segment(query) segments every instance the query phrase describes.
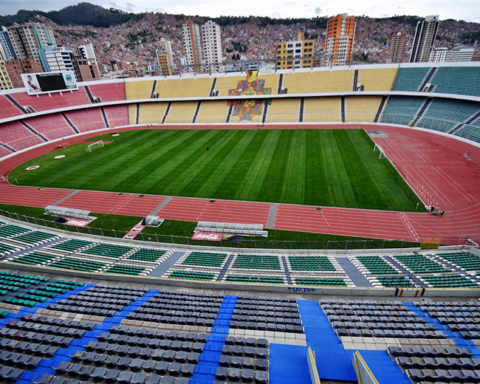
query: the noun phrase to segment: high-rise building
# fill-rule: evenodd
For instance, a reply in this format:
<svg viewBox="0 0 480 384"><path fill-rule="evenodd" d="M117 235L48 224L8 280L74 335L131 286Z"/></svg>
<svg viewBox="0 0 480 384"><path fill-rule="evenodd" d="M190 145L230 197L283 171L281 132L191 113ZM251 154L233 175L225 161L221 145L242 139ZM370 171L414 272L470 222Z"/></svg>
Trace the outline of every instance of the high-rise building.
<svg viewBox="0 0 480 384"><path fill-rule="evenodd" d="M77 48L78 54L73 56L73 63L75 74L77 81L86 81L99 80L101 76L94 50L92 43L88 43L90 44L82 45Z"/></svg>
<svg viewBox="0 0 480 384"><path fill-rule="evenodd" d="M0 61L0 90L5 90L14 88L10 78L6 68L5 63L4 61Z"/></svg>
<svg viewBox="0 0 480 384"><path fill-rule="evenodd" d="M38 51L41 63L45 72L70 71L74 71L73 58L73 53L70 48L66 47L58 47L49 46L39 49Z"/></svg>
<svg viewBox="0 0 480 384"><path fill-rule="evenodd" d="M184 24L182 24L183 38L184 45L185 49L185 56L187 68L188 72L202 72L203 70L201 65L203 60L201 38L200 29L198 24L194 23L190 20L186 20Z"/></svg>
<svg viewBox="0 0 480 384"><path fill-rule="evenodd" d="M30 23L28 24L19 25L15 24L6 28L9 35L10 41L13 46L15 53L17 59L33 59L40 64L41 62L38 50L51 46L56 46L56 42L52 28L46 26L38 23Z"/></svg>
<svg viewBox="0 0 480 384"><path fill-rule="evenodd" d="M208 71L212 72L216 72L223 71L224 66L222 65L223 61L220 26L212 21L208 21L207 23L203 24L201 28L202 30L203 51L203 55L204 61L207 66Z"/></svg>
<svg viewBox="0 0 480 384"><path fill-rule="evenodd" d="M388 56L387 63L402 63L407 38L407 34L399 32L393 34L391 38Z"/></svg>
<svg viewBox="0 0 480 384"><path fill-rule="evenodd" d="M20 74L27 73L36 73L43 72L42 66L32 59L15 59L17 60L5 61L5 67L7 72L10 78L13 88L20 88L24 87L23 81Z"/></svg>
<svg viewBox="0 0 480 384"><path fill-rule="evenodd" d="M438 47L431 50L429 58L429 62L446 62L449 54L449 49L446 47Z"/></svg>
<svg viewBox="0 0 480 384"><path fill-rule="evenodd" d="M433 16L428 16L424 19L418 21L415 33L413 42L412 49L409 61L410 63L419 62L428 62L429 60L431 51L434 47L435 40L437 33L439 22L439 18L438 14Z"/></svg>
<svg viewBox="0 0 480 384"><path fill-rule="evenodd" d="M300 31L297 36L297 40L295 41L280 42L277 46L277 69L290 69L297 68L312 67L313 63L314 50L315 40L305 40L304 33Z"/></svg>
<svg viewBox="0 0 480 384"><path fill-rule="evenodd" d="M470 47L457 47L450 50L447 58L447 62L463 62L472 61L472 59L474 52L474 48Z"/></svg>
<svg viewBox="0 0 480 384"><path fill-rule="evenodd" d="M325 66L329 66L331 65L336 66L349 65L351 62L355 32L355 25L356 27L355 17L348 17L348 14L340 14L328 21L326 44Z"/></svg>
<svg viewBox="0 0 480 384"><path fill-rule="evenodd" d="M163 38L157 42L157 48L156 53L160 74L160 75L165 76L169 76L174 74L174 65L171 44L171 42Z"/></svg>
<svg viewBox="0 0 480 384"><path fill-rule="evenodd" d="M2 27L0 33L0 60L13 60L17 58L17 54L15 50L15 47L12 41L12 38L9 31L4 27Z"/></svg>

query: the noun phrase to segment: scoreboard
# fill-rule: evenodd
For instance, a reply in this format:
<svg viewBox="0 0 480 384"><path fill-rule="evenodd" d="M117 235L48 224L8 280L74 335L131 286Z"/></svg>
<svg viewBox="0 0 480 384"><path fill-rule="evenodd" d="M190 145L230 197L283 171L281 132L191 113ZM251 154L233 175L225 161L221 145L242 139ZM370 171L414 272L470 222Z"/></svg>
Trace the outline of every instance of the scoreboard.
<svg viewBox="0 0 480 384"><path fill-rule="evenodd" d="M22 74L22 79L29 95L35 95L40 94L73 90L78 90L75 76L73 71L63 71L61 72L33 73Z"/></svg>

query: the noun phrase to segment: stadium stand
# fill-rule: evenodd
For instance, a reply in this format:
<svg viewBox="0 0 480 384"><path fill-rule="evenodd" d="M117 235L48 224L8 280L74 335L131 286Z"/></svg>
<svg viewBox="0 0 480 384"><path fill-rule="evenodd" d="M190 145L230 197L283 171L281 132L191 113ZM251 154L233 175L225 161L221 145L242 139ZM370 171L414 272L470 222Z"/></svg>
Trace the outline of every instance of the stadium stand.
<svg viewBox="0 0 480 384"><path fill-rule="evenodd" d="M16 106L4 95L0 95L0 119L2 119L10 117L22 115L24 113Z"/></svg>
<svg viewBox="0 0 480 384"><path fill-rule="evenodd" d="M333 71L305 72L299 72L292 74L288 73L284 74L283 83L283 87L288 90L288 94L309 93L342 92L351 91L353 86L353 79L354 71L348 70L331 70Z"/></svg>
<svg viewBox="0 0 480 384"><path fill-rule="evenodd" d="M477 67L439 67L432 79L431 82L434 87L434 92L439 93L446 93L463 95L480 96L480 72Z"/></svg>
<svg viewBox="0 0 480 384"><path fill-rule="evenodd" d="M33 265L43 265L47 263L48 262L50 262L59 257L59 255L52 254L48 254L43 252L34 251L34 252L29 253L13 259L16 263L26 264Z"/></svg>
<svg viewBox="0 0 480 384"><path fill-rule="evenodd" d="M478 118L477 120L472 122L471 124L462 126L460 129L454 132L455 135L461 137L480 143L480 121Z"/></svg>
<svg viewBox="0 0 480 384"><path fill-rule="evenodd" d="M360 85L364 87L364 91L390 91L393 85L396 73L397 73L397 68L378 68L374 69L360 69L358 75L357 86Z"/></svg>
<svg viewBox="0 0 480 384"><path fill-rule="evenodd" d="M445 268L438 263L430 259L423 255L402 255L400 256L394 256L395 259L401 263L408 269L416 273L438 273L451 272L451 270Z"/></svg>
<svg viewBox="0 0 480 384"><path fill-rule="evenodd" d="M101 102L119 101L126 100L125 83L123 82L107 82L109 83L97 84L92 84L88 85L89 90L90 90L92 97L99 98Z"/></svg>
<svg viewBox="0 0 480 384"><path fill-rule="evenodd" d="M237 87L238 81L242 81L246 79L246 75L244 76L232 76L220 77L216 78L216 83L215 88L214 90L219 92L218 96L228 96L230 90L238 88ZM270 87L270 85L266 83L266 86ZM262 78L262 76L259 77ZM273 93L273 88L272 91Z"/></svg>
<svg viewBox="0 0 480 384"><path fill-rule="evenodd" d="M213 82L213 78L199 78L194 78L169 80L161 79L157 80L155 92L159 94L158 98L173 98L196 97L205 97L210 96L210 92L212 87Z"/></svg>
<svg viewBox="0 0 480 384"><path fill-rule="evenodd" d="M268 107L267 122L299 122L300 104L300 100L297 98L294 99L282 99L272 100L272 104Z"/></svg>
<svg viewBox="0 0 480 384"><path fill-rule="evenodd" d="M36 112L68 107L91 104L84 87L79 87L79 89L75 91L60 92L35 96L31 96L24 92L9 94L17 103L23 107L29 106Z"/></svg>
<svg viewBox="0 0 480 384"><path fill-rule="evenodd" d="M10 148L15 150L19 150L45 142L40 137L29 130L19 122L13 122L0 125L0 143L5 144Z"/></svg>
<svg viewBox="0 0 480 384"><path fill-rule="evenodd" d="M138 108L139 108L138 104L129 104L128 107L128 114L129 124L131 125L135 125L137 124L138 114Z"/></svg>
<svg viewBox="0 0 480 384"><path fill-rule="evenodd" d="M120 105L116 106L109 106L103 107L105 113L109 124L110 128L114 127L119 126L129 125L128 112L128 107L125 105Z"/></svg>
<svg viewBox="0 0 480 384"><path fill-rule="evenodd" d="M0 158L4 156L6 156L12 153L13 153L13 152L6 148L7 147L1 146L0 147Z"/></svg>
<svg viewBox="0 0 480 384"><path fill-rule="evenodd" d="M227 102L224 100L220 101L202 101L196 121L196 123L225 123L226 121L228 110Z"/></svg>
<svg viewBox="0 0 480 384"><path fill-rule="evenodd" d="M374 97L376 96L368 97L361 97L349 97L345 98L345 106L346 122L373 122L375 118L382 100L382 97Z"/></svg>
<svg viewBox="0 0 480 384"><path fill-rule="evenodd" d="M165 123L192 123L196 110L198 106L198 102L194 101L186 101L184 102L180 101L171 104L171 107L166 119Z"/></svg>
<svg viewBox="0 0 480 384"><path fill-rule="evenodd" d="M388 103L381 120L384 123L398 124L405 125L410 125L413 121L417 113L422 105L426 100L423 98L411 97L389 96Z"/></svg>
<svg viewBox="0 0 480 384"><path fill-rule="evenodd" d="M138 118L138 123L141 124L155 124L153 123L161 124L162 122L168 106L168 103L164 102L157 102L155 103L144 103L140 104L138 112L139 113Z"/></svg>
<svg viewBox="0 0 480 384"><path fill-rule="evenodd" d="M340 103L340 97L322 97L320 98L305 98L304 113L304 122L341 122Z"/></svg>
<svg viewBox="0 0 480 384"><path fill-rule="evenodd" d="M458 124L463 122L476 113L480 112L480 106L478 103L466 101L441 99L434 99L421 119L417 122L416 126L440 131L447 132L454 128Z"/></svg>
<svg viewBox="0 0 480 384"><path fill-rule="evenodd" d="M146 99L150 99L152 95L153 85L153 80L145 80L141 81L133 81L125 83L126 95L126 100Z"/></svg>
<svg viewBox="0 0 480 384"><path fill-rule="evenodd" d="M430 67L414 68L404 68L400 67L397 73L394 84L393 83L392 91L405 91L414 92L418 91L423 81L430 69Z"/></svg>
<svg viewBox="0 0 480 384"><path fill-rule="evenodd" d="M450 253L439 253L435 256L440 257L448 261L453 263L461 268L466 271L480 271L480 258L474 256L470 254L463 252L454 252Z"/></svg>
<svg viewBox="0 0 480 384"><path fill-rule="evenodd" d="M292 271L334 271L336 270L329 258L326 256L288 256L288 260Z"/></svg>
<svg viewBox="0 0 480 384"><path fill-rule="evenodd" d="M191 252L188 256L182 263L184 265L201 266L212 267L220 267L224 264L227 254L223 253L219 253L197 252Z"/></svg>
<svg viewBox="0 0 480 384"><path fill-rule="evenodd" d="M427 282L428 286L432 287L443 288L478 288L478 284L474 282L463 276L456 274L449 274L451 275L429 276L421 276L422 279Z"/></svg>
<svg viewBox="0 0 480 384"><path fill-rule="evenodd" d="M65 113L67 117L78 130L80 132L86 132L101 129L106 127L104 119L102 115L101 108L90 108L92 109L87 109L75 111L72 111Z"/></svg>
<svg viewBox="0 0 480 384"><path fill-rule="evenodd" d="M34 129L34 130L50 140L58 139L59 138L69 136L77 134L73 129L67 122L63 116L59 113L55 113L50 115L35 117L25 120L25 123Z"/></svg>

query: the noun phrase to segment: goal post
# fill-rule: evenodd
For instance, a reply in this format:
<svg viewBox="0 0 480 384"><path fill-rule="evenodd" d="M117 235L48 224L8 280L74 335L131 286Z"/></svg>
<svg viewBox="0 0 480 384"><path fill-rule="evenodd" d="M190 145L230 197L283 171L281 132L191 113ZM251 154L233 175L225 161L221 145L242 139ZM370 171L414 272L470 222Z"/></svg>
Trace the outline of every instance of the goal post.
<svg viewBox="0 0 480 384"><path fill-rule="evenodd" d="M375 142L374 150L372 151L376 152L378 149L379 153L379 159L387 159L387 157L384 152L382 148L377 144Z"/></svg>
<svg viewBox="0 0 480 384"><path fill-rule="evenodd" d="M104 147L104 143L101 139L100 141L98 141L88 145L86 149L88 153L89 152L92 152L92 149L94 149L98 147Z"/></svg>

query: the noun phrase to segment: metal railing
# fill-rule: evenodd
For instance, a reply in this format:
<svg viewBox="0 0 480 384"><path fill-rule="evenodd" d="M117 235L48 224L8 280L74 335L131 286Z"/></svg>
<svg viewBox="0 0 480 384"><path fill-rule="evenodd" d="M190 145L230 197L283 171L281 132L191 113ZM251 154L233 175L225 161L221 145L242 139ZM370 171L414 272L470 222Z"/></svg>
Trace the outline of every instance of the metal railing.
<svg viewBox="0 0 480 384"><path fill-rule="evenodd" d="M139 233L135 239L140 241L163 244L174 246L203 246L225 248L273 250L309 250L342 251L356 250L360 251L392 249L420 249L420 244L407 239L399 240L377 239L365 239L333 240L324 235L326 239L318 240L279 240L257 239L244 239L239 243L222 240L218 242L209 242L202 240L192 240L190 236L181 236L155 233L156 228L147 228L143 232ZM121 239L130 231L91 227L79 227L71 226L41 218L37 218L0 209L0 215L11 219L70 233L98 236ZM443 245L458 246L472 245L471 240L479 244L480 238L473 239L469 236L462 235L458 236L443 237Z"/></svg>

